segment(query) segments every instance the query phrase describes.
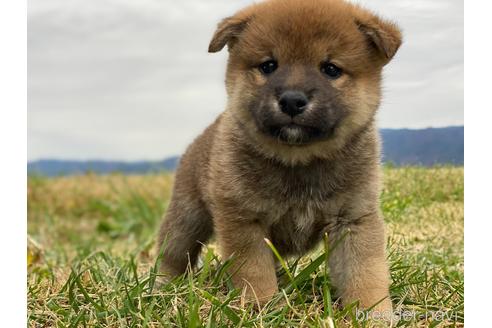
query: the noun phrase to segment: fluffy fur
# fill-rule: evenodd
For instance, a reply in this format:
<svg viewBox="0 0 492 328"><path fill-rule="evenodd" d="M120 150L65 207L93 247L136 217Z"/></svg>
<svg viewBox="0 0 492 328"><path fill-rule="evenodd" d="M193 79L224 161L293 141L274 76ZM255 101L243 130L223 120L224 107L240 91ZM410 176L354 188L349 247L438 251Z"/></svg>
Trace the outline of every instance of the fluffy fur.
<svg viewBox="0 0 492 328"><path fill-rule="evenodd" d="M378 303L376 309L390 311L388 267L386 261L384 227L379 208L380 180L380 154L378 134L373 120L381 98L380 88L382 68L393 57L401 43L401 34L395 25L358 6L339 0L270 0L250 6L221 22L210 43L209 52L217 52L227 45L229 52L226 80L228 103L226 110L196 139L183 156L177 171L173 196L160 230L158 246L163 250L161 270L168 277L182 274L189 263L195 265L202 245L215 233L223 258L234 256L231 272L234 285L245 290L245 297L250 299L255 295L264 303L277 291L274 256L264 241L268 237L283 256L303 254L313 248L326 232L332 242L348 232L330 256L330 276L344 304L357 300L366 308ZM286 90L299 90L307 94L310 100L306 111L292 119L278 108L278 94ZM344 70L338 79L327 78L320 70L320 64L328 60ZM270 75L262 74L257 66L269 58L278 61L278 69ZM287 124L296 124L294 129Z"/></svg>

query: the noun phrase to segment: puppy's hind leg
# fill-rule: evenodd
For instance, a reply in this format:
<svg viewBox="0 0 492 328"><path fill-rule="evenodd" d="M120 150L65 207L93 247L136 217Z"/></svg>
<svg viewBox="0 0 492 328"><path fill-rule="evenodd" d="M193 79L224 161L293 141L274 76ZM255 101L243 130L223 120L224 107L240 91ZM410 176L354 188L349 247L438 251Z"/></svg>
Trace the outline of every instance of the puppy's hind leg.
<svg viewBox="0 0 492 328"><path fill-rule="evenodd" d="M197 198L191 198L190 195L179 194L173 196L167 212L161 226L159 234L158 247L160 259L160 272L166 281L174 277L184 273L189 262L193 268L196 264L202 245L207 242L213 232L213 223L210 215L201 201Z"/></svg>

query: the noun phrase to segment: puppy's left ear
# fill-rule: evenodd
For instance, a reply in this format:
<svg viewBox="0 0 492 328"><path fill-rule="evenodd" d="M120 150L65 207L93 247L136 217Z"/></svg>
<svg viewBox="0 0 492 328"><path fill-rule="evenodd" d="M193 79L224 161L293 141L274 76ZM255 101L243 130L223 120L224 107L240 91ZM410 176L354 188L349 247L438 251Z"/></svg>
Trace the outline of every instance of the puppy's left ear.
<svg viewBox="0 0 492 328"><path fill-rule="evenodd" d="M400 30L396 24L389 21L384 20L373 14L368 12L362 12L364 13L355 19L356 23L359 29L364 35L373 48L375 49L384 66L386 64L394 57L402 42L402 35Z"/></svg>
<svg viewBox="0 0 492 328"><path fill-rule="evenodd" d="M224 19L219 23L216 31L215 32L209 45L208 52L212 53L220 51L227 44L231 48L234 43L237 39L241 33L246 27L251 18L250 10L245 10L240 12L233 16Z"/></svg>

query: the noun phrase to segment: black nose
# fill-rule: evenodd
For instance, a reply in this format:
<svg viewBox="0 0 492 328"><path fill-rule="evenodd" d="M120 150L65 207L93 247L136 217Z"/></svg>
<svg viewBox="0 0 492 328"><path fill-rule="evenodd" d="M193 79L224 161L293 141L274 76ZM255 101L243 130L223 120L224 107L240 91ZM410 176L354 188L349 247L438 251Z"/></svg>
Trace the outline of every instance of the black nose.
<svg viewBox="0 0 492 328"><path fill-rule="evenodd" d="M299 91L293 91L289 90L282 93L279 98L278 102L281 110L292 117L302 113L305 109L308 103L308 99L304 93Z"/></svg>

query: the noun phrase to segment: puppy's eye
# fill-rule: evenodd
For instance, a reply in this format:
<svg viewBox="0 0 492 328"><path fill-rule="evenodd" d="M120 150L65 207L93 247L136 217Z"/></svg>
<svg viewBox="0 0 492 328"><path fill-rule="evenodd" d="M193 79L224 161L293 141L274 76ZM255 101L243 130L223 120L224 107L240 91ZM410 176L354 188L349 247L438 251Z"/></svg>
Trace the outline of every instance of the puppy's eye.
<svg viewBox="0 0 492 328"><path fill-rule="evenodd" d="M342 74L342 69L333 64L329 62L325 62L323 63L322 63L320 68L321 72L328 76L328 77L332 79L336 79L340 77Z"/></svg>
<svg viewBox="0 0 492 328"><path fill-rule="evenodd" d="M274 60L269 60L260 64L258 68L263 74L267 75L272 73L277 69L278 65L278 63Z"/></svg>

